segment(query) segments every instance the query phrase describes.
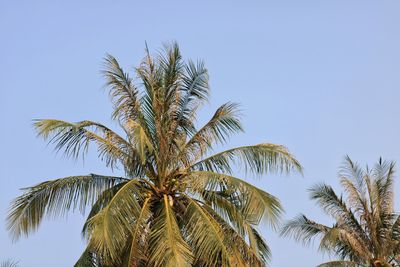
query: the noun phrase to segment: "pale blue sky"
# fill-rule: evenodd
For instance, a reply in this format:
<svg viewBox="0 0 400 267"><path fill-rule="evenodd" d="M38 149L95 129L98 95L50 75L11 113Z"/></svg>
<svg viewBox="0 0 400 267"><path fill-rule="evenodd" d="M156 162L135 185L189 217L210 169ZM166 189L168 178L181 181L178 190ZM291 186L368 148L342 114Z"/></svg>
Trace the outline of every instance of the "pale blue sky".
<svg viewBox="0 0 400 267"><path fill-rule="evenodd" d="M42 224L38 232L13 244L5 228L4 220L10 200L19 194L18 188L29 186L44 180L77 174L98 173L110 173L94 155L89 156L85 162L67 160L56 154L41 140L36 138L30 120L37 118L57 118L74 121L88 118L116 126L110 120L111 109L99 71L105 52L118 58L124 67L131 70L143 56L145 40L153 51L161 46L161 42L178 41L186 58L204 59L210 72L212 95L210 103L201 114L199 121L204 121L217 106L227 101L241 102L245 121L246 133L231 140L233 145L248 144L267 141L286 145L298 158L306 169L304 177L294 176L286 177L272 176L264 177L254 183L281 198L286 210L285 218L290 218L302 211L311 217L324 222L330 222L308 198L306 189L317 182L324 181L337 187L336 176L338 167L346 153L359 162L373 164L380 156L392 160L400 160L399 126L400 100L400 1L339 0L291 1L100 1L12 1L0 0L0 121L0 177L2 184L0 191L0 259L15 258L24 267L71 267L84 247L80 234L84 219L79 213L65 219L49 220ZM323 260L315 247L305 248L291 240L279 238L277 234L263 227L263 232L271 247L273 254L272 267L293 266L305 267L314 266Z"/></svg>

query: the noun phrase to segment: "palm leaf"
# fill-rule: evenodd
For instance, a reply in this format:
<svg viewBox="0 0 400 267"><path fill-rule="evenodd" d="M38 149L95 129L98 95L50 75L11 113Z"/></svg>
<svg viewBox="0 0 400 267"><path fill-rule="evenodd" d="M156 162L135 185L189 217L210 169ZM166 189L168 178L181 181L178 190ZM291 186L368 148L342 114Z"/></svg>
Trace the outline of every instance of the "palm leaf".
<svg viewBox="0 0 400 267"><path fill-rule="evenodd" d="M150 198L147 198L142 205L140 213L135 223L131 234L132 238L130 250L128 267L134 267L138 266L138 262L144 258L145 258L146 253L144 250L144 243L143 239L145 239L148 234L149 230L146 224L147 221L151 215L150 206Z"/></svg>
<svg viewBox="0 0 400 267"><path fill-rule="evenodd" d="M185 215L185 227L189 233L188 236L189 243L194 247L197 254L196 257L207 258L203 259L205 266L214 266L215 263L220 263L220 266L232 266L229 249L225 243L224 231L216 220L201 206L197 202L191 198L187 197L188 204Z"/></svg>
<svg viewBox="0 0 400 267"><path fill-rule="evenodd" d="M228 197L233 198L240 202L240 209L243 214L246 214L246 219L250 221L254 224L258 224L263 217L272 227L278 226L280 215L283 210L279 201L277 198L238 178L228 175L204 171L197 171L192 173L188 179L191 190L203 194L205 189L212 191L220 191L224 194L228 194Z"/></svg>
<svg viewBox="0 0 400 267"><path fill-rule="evenodd" d="M108 263L120 263L121 260L119 256L121 252L126 246L127 238L130 234L134 223L140 216L141 212L141 207L139 203L141 199L143 188L139 180L131 180L122 186L105 207L98 213L88 220L87 228L90 235L90 247L101 254L104 258L104 261Z"/></svg>
<svg viewBox="0 0 400 267"><path fill-rule="evenodd" d="M111 188L119 183L126 181L126 179L121 177L102 176L94 174L84 176L73 176L54 180L41 183L35 186L24 189L25 193L14 200L7 218L7 228L13 234L13 238L17 239L22 235L27 235L31 232L36 230L40 224L44 215L54 216L65 215L67 211L78 208L83 213L87 205L92 205L97 199L100 194L104 191Z"/></svg>
<svg viewBox="0 0 400 267"><path fill-rule="evenodd" d="M168 196L164 194L162 201L163 206L160 211L160 215L155 218L154 224L151 229L149 244L149 250L150 254L149 263L157 267L161 266L172 267L185 267L190 265L193 260L193 256L189 246L184 240L182 236L178 225Z"/></svg>
<svg viewBox="0 0 400 267"><path fill-rule="evenodd" d="M282 171L288 172L294 170L301 172L302 170L301 166L297 160L291 155L285 147L273 144L258 144L260 145L238 147L221 152L195 163L191 168L195 170L203 170L227 173L232 173L231 163L238 164L238 165L243 164L247 172L251 172L257 174L264 174L269 172Z"/></svg>
<svg viewBox="0 0 400 267"><path fill-rule="evenodd" d="M36 120L34 127L38 130L38 135L43 137L44 139L48 139L51 135L50 143L54 144L57 151L64 149L65 155L77 158L80 154L84 155L88 150L91 142L95 142L98 147L99 157L105 160L108 166L114 167L119 160L123 164L127 162L132 161L132 157L135 153L132 146L123 138L108 128L98 123L87 121L83 121L76 123L72 123L64 121L46 119L48 120ZM94 131L89 130L92 127Z"/></svg>
<svg viewBox="0 0 400 267"><path fill-rule="evenodd" d="M354 262L348 261L332 261L324 263L323 263L317 266L318 267L362 267L362 266Z"/></svg>

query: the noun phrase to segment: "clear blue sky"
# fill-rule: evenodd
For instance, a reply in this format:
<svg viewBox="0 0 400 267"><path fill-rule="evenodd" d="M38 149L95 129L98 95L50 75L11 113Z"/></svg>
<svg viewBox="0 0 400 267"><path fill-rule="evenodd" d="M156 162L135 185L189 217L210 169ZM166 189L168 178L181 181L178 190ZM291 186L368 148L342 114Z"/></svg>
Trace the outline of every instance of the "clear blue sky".
<svg viewBox="0 0 400 267"><path fill-rule="evenodd" d="M204 59L209 69L211 79L212 95L210 103L201 114L200 122L204 121L217 106L227 101L242 102L246 133L231 140L233 145L248 144L267 141L286 145L298 158L305 168L305 176L267 176L254 183L279 197L286 208L285 218L290 218L301 211L318 220L330 222L308 198L306 189L317 182L324 181L337 187L337 170L345 154L362 163L373 163L380 157L400 161L399 124L400 104L400 1L337 0L293 1L101 1L28 1L4 1L0 2L0 118L1 122L0 139L0 260L14 258L27 267L71 267L84 247L80 234L84 218L76 213L65 219L47 220L36 233L13 244L6 230L4 221L9 201L20 193L18 188L29 186L44 180L77 174L98 173L110 173L94 155L88 157L84 164L63 158L35 136L30 120L37 118L57 118L74 121L88 118L116 126L110 120L111 108L99 72L105 52L119 58L124 67L131 71L143 56L145 40L153 51L161 46L161 42L178 41L186 58ZM322 258L315 247L305 248L291 240L279 238L277 234L263 228L263 232L273 251L272 267L292 266L309 267L321 262Z"/></svg>

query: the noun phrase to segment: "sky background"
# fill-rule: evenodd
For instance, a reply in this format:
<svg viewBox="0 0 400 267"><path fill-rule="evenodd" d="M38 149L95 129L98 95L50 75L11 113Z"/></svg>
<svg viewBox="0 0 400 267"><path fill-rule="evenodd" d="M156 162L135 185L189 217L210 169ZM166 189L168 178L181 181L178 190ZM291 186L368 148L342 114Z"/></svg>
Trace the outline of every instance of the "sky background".
<svg viewBox="0 0 400 267"><path fill-rule="evenodd" d="M152 52L159 49L163 42L178 41L185 58L204 59L209 70L212 93L210 101L200 114L199 124L205 121L219 105L228 101L241 102L246 133L231 139L231 145L253 144L266 141L286 145L304 166L304 177L296 175L285 176L269 175L257 180L246 178L280 198L286 210L285 220L301 212L323 223L332 223L308 198L307 188L322 180L338 189L337 172L346 154L362 164L373 164L380 156L390 160L400 160L399 124L400 104L400 1L308 0L250 1L70 1L12 1L0 0L0 181L0 261L10 258L20 261L21 267L71 267L85 247L80 232L84 219L78 212L66 218L46 220L36 233L13 244L5 226L5 219L10 200L20 194L19 189L45 180L72 175L94 173L112 174L92 153L84 162L64 159L38 138L32 128L32 118L55 118L73 121L88 119L103 122L116 129L116 124L110 121L111 106L100 72L103 57L107 52L118 58L126 70L132 71L144 55L145 40ZM316 245L306 248L290 239L282 238L265 226L261 231L273 250L272 267L291 266L307 267L316 265L329 258L318 253ZM400 198L396 195L396 205Z"/></svg>

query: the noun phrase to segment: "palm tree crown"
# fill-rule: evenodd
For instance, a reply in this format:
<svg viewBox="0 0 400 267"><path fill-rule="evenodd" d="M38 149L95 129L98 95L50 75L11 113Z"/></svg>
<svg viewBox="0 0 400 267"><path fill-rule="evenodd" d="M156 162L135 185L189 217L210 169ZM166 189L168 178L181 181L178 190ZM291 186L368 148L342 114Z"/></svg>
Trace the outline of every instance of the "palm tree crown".
<svg viewBox="0 0 400 267"><path fill-rule="evenodd" d="M339 173L341 185L347 197L338 196L331 187L325 184L319 184L310 189L311 198L316 201L324 211L335 219L335 223L331 226L320 224L309 219L303 214L285 224L281 234L291 236L307 245L315 236L320 238L319 250L335 253L341 260L321 264L320 267L341 266L400 266L400 218L393 210L394 199L393 194L393 180L395 163L379 160L372 170L368 167L364 170L347 156L345 162Z"/></svg>
<svg viewBox="0 0 400 267"><path fill-rule="evenodd" d="M255 227L264 218L273 225L277 222L282 209L277 198L232 175L232 163L241 163L247 171L260 175L273 171L301 171L300 165L285 147L268 143L234 148L211 155L213 145L226 143L230 135L242 131L237 104L227 103L221 106L207 123L198 129L194 126L197 109L207 100L209 94L208 73L202 62L183 61L178 46L172 44L156 57L152 57L146 48L145 57L136 71L137 83L121 68L116 59L111 56L106 56L104 74L109 88L114 110L112 116L122 128L120 134L99 123L87 120L74 123L57 120L38 120L34 124L40 136L47 139L68 156L77 157L87 152L90 144L95 142L100 158L111 168L122 166L125 177L113 177L94 174L68 177L45 182L26 189L24 193L14 201L8 219L8 227L16 239L37 229L44 215L61 215L70 210L91 208L82 232L88 241L87 248L75 266L264 266L270 255L269 248Z"/></svg>

